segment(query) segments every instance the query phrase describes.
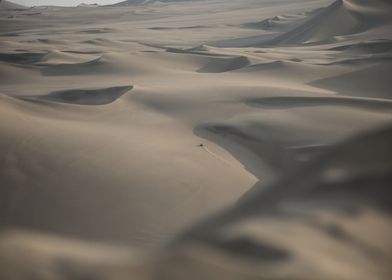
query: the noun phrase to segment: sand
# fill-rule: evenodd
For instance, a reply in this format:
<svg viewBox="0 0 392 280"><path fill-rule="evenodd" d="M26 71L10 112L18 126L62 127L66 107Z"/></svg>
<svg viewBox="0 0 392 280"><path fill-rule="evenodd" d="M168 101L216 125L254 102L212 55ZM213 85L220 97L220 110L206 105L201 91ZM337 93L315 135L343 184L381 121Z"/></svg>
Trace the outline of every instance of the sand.
<svg viewBox="0 0 392 280"><path fill-rule="evenodd" d="M75 279L79 274L102 279L246 279L315 279L378 279L389 279L391 219L390 214L391 135L392 7L388 1L337 0L255 1L213 0L185 1L127 1L103 7L85 5L71 8L49 6L28 8L5 1L0 2L0 221L3 232L0 242L0 257L4 279L61 279ZM54 262L61 255L64 263Z"/></svg>

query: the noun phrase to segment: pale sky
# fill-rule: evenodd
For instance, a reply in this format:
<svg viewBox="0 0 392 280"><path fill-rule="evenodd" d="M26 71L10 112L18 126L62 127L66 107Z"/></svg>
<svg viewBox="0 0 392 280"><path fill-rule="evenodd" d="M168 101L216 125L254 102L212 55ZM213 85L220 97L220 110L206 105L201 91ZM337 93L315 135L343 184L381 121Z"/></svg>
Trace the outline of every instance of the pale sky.
<svg viewBox="0 0 392 280"><path fill-rule="evenodd" d="M44 5L49 5L70 6L75 6L81 3L92 4L92 3L105 4L109 4L121 2L123 0L9 0L9 1L27 6Z"/></svg>

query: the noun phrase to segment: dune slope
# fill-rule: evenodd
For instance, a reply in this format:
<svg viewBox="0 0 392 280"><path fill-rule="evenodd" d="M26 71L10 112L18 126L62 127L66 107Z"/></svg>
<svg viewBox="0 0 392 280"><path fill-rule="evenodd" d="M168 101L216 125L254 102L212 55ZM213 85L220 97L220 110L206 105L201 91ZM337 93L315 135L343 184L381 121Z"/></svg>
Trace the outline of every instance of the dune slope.
<svg viewBox="0 0 392 280"><path fill-rule="evenodd" d="M104 279L276 279L313 279L315 274L321 279L390 279L390 167L391 83L389 75L392 69L391 4L387 1L337 0L257 1L208 0L204 1L154 1L128 1L110 7L86 8L37 7L26 10L0 10L0 230L0 278L11 279L55 279L96 278L97 272Z"/></svg>
<svg viewBox="0 0 392 280"><path fill-rule="evenodd" d="M330 42L338 40L342 36L352 35L365 32L373 29L382 28L386 34L392 23L389 12L392 8L390 1L378 1L370 3L364 1L352 0L339 0L315 15L301 25L287 33L272 40L271 44L296 44L303 43Z"/></svg>

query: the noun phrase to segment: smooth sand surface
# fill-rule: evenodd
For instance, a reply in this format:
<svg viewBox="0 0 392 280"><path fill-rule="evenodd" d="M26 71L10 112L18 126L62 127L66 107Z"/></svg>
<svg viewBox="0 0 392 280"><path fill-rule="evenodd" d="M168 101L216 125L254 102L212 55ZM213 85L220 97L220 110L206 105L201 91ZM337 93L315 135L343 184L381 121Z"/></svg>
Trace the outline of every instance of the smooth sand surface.
<svg viewBox="0 0 392 280"><path fill-rule="evenodd" d="M388 0L369 1L355 0L277 0L202 0L197 1L130 1L105 7L83 6L74 8L50 7L23 8L6 1L0 2L0 222L3 229L15 228L47 233L85 241L132 247L148 251L165 246L199 222L255 194L249 208L267 201L258 193L270 184L300 169L338 145L365 133L390 125L392 120L391 82L392 62L392 6ZM356 255L355 250L342 246L321 234L303 226L303 212L297 220L261 221L269 228L256 237L287 248L301 257L276 274L269 266L267 279L312 279L312 270L323 279L389 279L385 264L391 255L382 251L382 261L366 265L369 255L358 257L346 269L333 260ZM391 231L389 216L367 205L363 220L351 225L349 219L337 217L338 223L349 225L353 232L365 232L364 247L374 246L364 226L375 227L382 237ZM200 225L190 237L202 242L223 243L207 236L213 231L233 236L242 231L247 238L260 230L250 221L250 225L236 226L230 229ZM389 153L387 145L366 143L350 154L379 145L385 149L378 154ZM304 213L315 207L315 220L321 219L325 209L306 205ZM236 219L236 210L228 210L224 220ZM30 249L30 237L21 234L20 241ZM219 279L240 279L230 271ZM307 238L312 238L309 251L303 250ZM377 248L389 241L380 236ZM193 279L217 279L203 274ZM232 248L242 249L250 244L245 242ZM246 210L241 216L245 225L248 220ZM326 204L338 203L327 195ZM323 185L321 176L313 183ZM214 259L201 252L201 258ZM268 245L258 251L269 252ZM8 234L3 244L7 248ZM278 203L273 195L271 203ZM260 212L271 213L263 208Z"/></svg>

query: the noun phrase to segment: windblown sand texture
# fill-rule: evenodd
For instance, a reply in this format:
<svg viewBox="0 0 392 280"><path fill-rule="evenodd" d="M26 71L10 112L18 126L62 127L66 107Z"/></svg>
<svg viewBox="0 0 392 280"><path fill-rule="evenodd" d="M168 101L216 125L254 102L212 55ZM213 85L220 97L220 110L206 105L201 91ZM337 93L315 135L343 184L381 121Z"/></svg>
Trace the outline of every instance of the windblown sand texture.
<svg viewBox="0 0 392 280"><path fill-rule="evenodd" d="M5 1L0 1L0 224L3 229L20 229L21 233L4 233L0 241L0 279L76 279L85 275L97 279L391 279L391 189L392 159L391 140L392 102L392 3L388 0L246 0L144 1L132 0L109 6L47 7L28 8ZM154 254L153 260L137 266L139 252ZM62 264L52 261L60 256L65 260Z"/></svg>

